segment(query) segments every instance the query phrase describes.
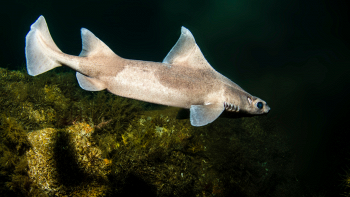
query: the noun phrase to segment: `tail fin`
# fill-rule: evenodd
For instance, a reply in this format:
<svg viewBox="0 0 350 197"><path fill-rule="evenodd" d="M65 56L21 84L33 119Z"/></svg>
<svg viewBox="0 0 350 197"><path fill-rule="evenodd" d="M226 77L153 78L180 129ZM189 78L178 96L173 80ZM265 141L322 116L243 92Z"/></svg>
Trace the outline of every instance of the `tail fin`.
<svg viewBox="0 0 350 197"><path fill-rule="evenodd" d="M44 17L40 16L36 21L36 22L31 25L31 29L28 33L26 37L25 56L26 54L27 71L29 75L34 76L38 75L61 65L58 61L53 58L52 52L62 52L56 45L52 39L49 31Z"/></svg>

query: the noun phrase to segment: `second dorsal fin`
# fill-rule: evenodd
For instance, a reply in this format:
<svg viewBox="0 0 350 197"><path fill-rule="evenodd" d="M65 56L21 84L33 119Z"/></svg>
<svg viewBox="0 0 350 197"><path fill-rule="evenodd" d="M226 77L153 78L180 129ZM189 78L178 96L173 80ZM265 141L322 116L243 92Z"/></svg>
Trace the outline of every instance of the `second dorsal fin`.
<svg viewBox="0 0 350 197"><path fill-rule="evenodd" d="M98 38L91 32L87 29L85 28L81 28L82 48L82 50L79 56L87 57L88 56L107 56L116 55L107 45Z"/></svg>
<svg viewBox="0 0 350 197"><path fill-rule="evenodd" d="M164 57L163 63L170 64L172 64L190 67L197 69L213 69L207 61L203 55L195 41L195 40L191 32L186 28L182 26L181 30L181 34L180 37L177 42L170 51L165 58Z"/></svg>

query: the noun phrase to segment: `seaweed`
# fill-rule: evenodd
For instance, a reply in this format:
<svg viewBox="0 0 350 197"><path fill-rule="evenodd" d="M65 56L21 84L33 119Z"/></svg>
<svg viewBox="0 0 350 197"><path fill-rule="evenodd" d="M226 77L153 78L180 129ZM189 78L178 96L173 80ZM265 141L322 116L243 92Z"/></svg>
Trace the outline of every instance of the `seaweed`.
<svg viewBox="0 0 350 197"><path fill-rule="evenodd" d="M104 196L127 195L136 187L150 195L169 196L298 196L298 184L295 180L292 166L293 162L293 155L271 120L267 116L236 119L220 118L213 123L199 128L191 126L188 119L176 119L179 109L167 107L146 107L145 103L117 96L106 91L96 92L88 92L81 89L77 83L73 72L51 71L33 78L20 71L11 71L0 68L0 136L0 192L6 196L18 195L23 196L66 196Z"/></svg>
<svg viewBox="0 0 350 197"><path fill-rule="evenodd" d="M350 170L348 169L344 172L345 173L341 175L342 179L342 183L341 184L343 192L341 195L348 197L350 196Z"/></svg>
<svg viewBox="0 0 350 197"><path fill-rule="evenodd" d="M72 195L77 196L102 196L108 191L106 175L110 172L109 168L110 164L105 162L102 156L101 150L97 147L91 138L94 129L89 125L85 123L78 123L64 129L44 129L31 132L28 136L28 138L33 147L26 155L28 160L29 169L28 174L31 179L36 185L40 185L42 190L47 194L58 196ZM87 192L85 188L89 188Z"/></svg>

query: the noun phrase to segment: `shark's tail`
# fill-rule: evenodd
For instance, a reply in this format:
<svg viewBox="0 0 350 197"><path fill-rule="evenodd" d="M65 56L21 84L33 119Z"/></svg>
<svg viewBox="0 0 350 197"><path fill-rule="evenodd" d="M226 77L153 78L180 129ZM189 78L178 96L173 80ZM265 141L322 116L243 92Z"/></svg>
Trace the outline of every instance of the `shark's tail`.
<svg viewBox="0 0 350 197"><path fill-rule="evenodd" d="M26 37L25 55L26 55L27 70L29 75L34 76L38 75L61 65L54 57L53 53L62 51L57 47L52 38L49 31L44 17L40 16L36 21L36 22L31 25L31 29L28 33Z"/></svg>

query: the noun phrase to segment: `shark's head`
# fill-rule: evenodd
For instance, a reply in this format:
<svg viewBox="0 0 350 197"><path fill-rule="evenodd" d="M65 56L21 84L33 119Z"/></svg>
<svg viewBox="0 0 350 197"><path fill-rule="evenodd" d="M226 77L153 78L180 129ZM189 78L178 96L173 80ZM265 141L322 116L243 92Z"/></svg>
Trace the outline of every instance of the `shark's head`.
<svg viewBox="0 0 350 197"><path fill-rule="evenodd" d="M244 108L244 109L241 110L250 114L257 114L255 115L261 114L265 114L269 112L270 108L266 103L266 102L261 99L257 97L252 96L248 96L246 99L246 104Z"/></svg>
<svg viewBox="0 0 350 197"><path fill-rule="evenodd" d="M230 86L229 91L226 91L227 95L224 103L225 110L235 112L240 112L253 115L265 114L269 112L270 108L266 103L265 101L257 97L253 96L246 92L242 89L238 89L232 88Z"/></svg>

